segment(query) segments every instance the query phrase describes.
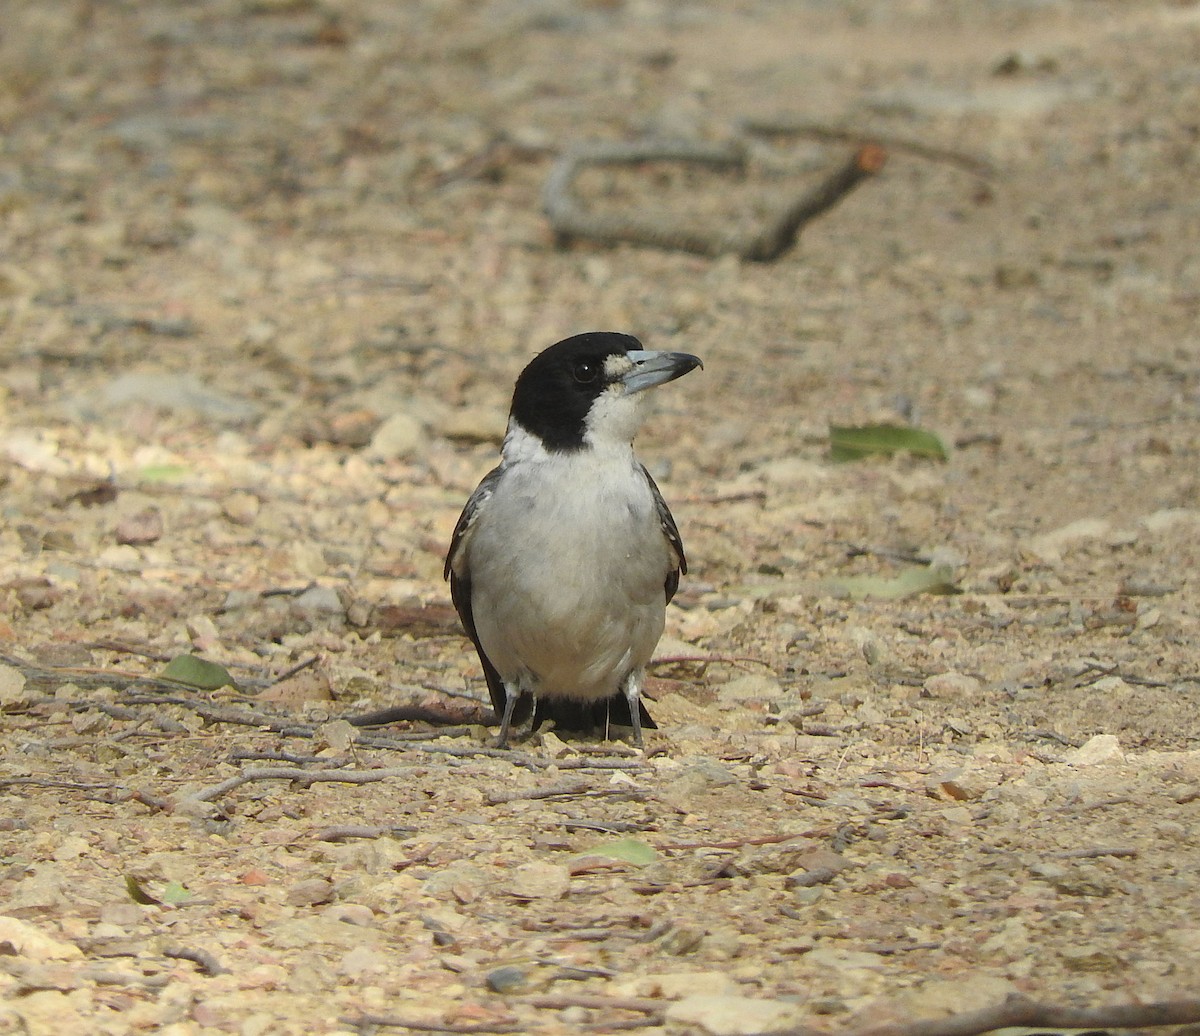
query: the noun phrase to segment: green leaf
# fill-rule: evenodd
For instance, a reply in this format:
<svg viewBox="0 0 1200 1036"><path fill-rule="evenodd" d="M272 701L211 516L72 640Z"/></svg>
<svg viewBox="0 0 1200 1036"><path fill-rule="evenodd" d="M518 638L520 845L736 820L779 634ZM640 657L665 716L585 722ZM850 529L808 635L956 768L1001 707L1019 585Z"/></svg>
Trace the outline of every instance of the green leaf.
<svg viewBox="0 0 1200 1036"><path fill-rule="evenodd" d="M214 690L227 686L236 688L236 683L226 669L218 664L193 655L179 655L172 659L160 674L163 679L174 681L199 690Z"/></svg>
<svg viewBox="0 0 1200 1036"><path fill-rule="evenodd" d="M626 838L609 842L603 843L588 850L586 855L605 857L640 866L646 865L654 862L658 857L656 850L649 844L639 839L631 838Z"/></svg>
<svg viewBox="0 0 1200 1036"><path fill-rule="evenodd" d="M952 566L943 564L920 566L905 569L896 577L860 576L846 577L830 580L827 585L833 592L856 599L873 598L896 600L923 593L936 594L955 594L961 592L954 582Z"/></svg>
<svg viewBox="0 0 1200 1036"><path fill-rule="evenodd" d="M890 455L900 452L908 452L920 456L943 461L948 460L950 454L943 442L936 434L917 428L881 424L855 427L830 425L831 460L838 463L858 460L873 455Z"/></svg>
<svg viewBox="0 0 1200 1036"><path fill-rule="evenodd" d="M144 890L136 878L131 874L126 874L124 879L127 892L133 901L141 905L161 905L161 901L148 893Z"/></svg>
<svg viewBox="0 0 1200 1036"><path fill-rule="evenodd" d="M181 883L172 880L167 883L161 894L162 902L166 904L177 905L183 904L192 898L192 893L184 887Z"/></svg>
<svg viewBox="0 0 1200 1036"><path fill-rule="evenodd" d="M189 475L191 471L187 466L176 464L165 464L149 465L138 470L137 475L138 479L143 482L155 483L180 481Z"/></svg>

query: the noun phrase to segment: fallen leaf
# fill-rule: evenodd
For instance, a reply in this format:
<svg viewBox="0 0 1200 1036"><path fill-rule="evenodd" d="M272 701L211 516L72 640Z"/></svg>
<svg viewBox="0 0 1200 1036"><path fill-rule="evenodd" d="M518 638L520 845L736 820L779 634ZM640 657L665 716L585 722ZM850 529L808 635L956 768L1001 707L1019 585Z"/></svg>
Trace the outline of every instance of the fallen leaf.
<svg viewBox="0 0 1200 1036"><path fill-rule="evenodd" d="M161 678L179 683L200 690L214 690L227 686L236 688L236 683L224 667L193 655L179 655L172 659L160 674Z"/></svg>
<svg viewBox="0 0 1200 1036"><path fill-rule="evenodd" d="M589 849L585 855L591 857L600 856L640 866L651 864L658 858L658 852L649 844L637 838L625 838L604 843Z"/></svg>
<svg viewBox="0 0 1200 1036"><path fill-rule="evenodd" d="M183 904L192 898L192 894L187 888L177 881L169 881L164 888L161 894L162 902L166 904L177 905Z"/></svg>
<svg viewBox="0 0 1200 1036"><path fill-rule="evenodd" d="M872 598L893 600L905 598L923 593L948 595L961 592L954 581L952 568L948 565L912 566L894 577L870 576L847 576L828 581L825 586L835 594L855 599Z"/></svg>
<svg viewBox="0 0 1200 1036"><path fill-rule="evenodd" d="M917 428L879 424L863 426L829 426L831 459L837 463L859 460L872 455L891 455L902 452L944 461L948 459L949 453L943 442L936 434Z"/></svg>

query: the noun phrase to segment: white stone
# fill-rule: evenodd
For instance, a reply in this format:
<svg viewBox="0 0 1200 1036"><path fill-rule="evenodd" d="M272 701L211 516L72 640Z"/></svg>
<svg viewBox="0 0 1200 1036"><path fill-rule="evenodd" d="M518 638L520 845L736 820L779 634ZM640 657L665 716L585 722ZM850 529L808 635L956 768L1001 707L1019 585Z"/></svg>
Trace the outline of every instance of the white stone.
<svg viewBox="0 0 1200 1036"><path fill-rule="evenodd" d="M1108 734L1100 734L1092 737L1081 747L1066 754L1065 760L1068 764L1076 766L1087 766L1123 760L1124 754L1120 747L1118 738L1114 735Z"/></svg>

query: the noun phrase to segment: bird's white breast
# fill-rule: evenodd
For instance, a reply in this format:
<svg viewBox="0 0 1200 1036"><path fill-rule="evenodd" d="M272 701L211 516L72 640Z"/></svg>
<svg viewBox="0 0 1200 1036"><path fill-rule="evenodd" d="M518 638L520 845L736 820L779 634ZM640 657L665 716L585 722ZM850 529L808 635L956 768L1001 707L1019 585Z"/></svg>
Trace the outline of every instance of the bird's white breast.
<svg viewBox="0 0 1200 1036"><path fill-rule="evenodd" d="M524 691L589 699L610 696L629 672L646 665L663 630L665 610L664 582L675 561L660 526L654 495L629 446L552 454L517 427L505 445L506 469L472 532L465 561L470 574L473 617L483 650L506 681L519 680Z"/></svg>

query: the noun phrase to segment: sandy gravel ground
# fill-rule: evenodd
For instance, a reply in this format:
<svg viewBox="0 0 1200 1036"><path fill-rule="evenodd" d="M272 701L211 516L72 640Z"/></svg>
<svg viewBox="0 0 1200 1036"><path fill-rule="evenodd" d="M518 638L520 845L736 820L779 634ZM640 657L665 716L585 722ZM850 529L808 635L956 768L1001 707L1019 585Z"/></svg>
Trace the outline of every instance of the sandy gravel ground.
<svg viewBox="0 0 1200 1036"><path fill-rule="evenodd" d="M805 1024L838 1031L995 1004L1012 992L1075 1007L1182 998L1200 990L1200 578L1200 71L1200 5L1158 0L764 2L225 0L0 4L0 788L0 1033L366 1033L368 1016L477 1031L743 1033ZM485 690L441 578L442 555L462 501L494 460L513 377L533 352L576 330L612 328L703 356L706 369L663 390L639 445L678 517L691 560L649 688L660 727L642 757L622 743L544 736L497 754L478 726L413 742L400 726L357 737L343 716L399 703L466 705ZM768 265L624 246L556 248L538 198L556 153L574 142L655 136L730 141L746 117L779 117L891 142L886 169L805 230L795 251ZM701 226L745 225L845 160L851 141L751 137L745 175L664 165L587 172L579 188L597 210L652 209ZM953 447L948 463L906 457L833 465L827 426L912 421ZM890 578L929 562L947 566L958 594L860 599L850 577ZM181 653L224 664L240 688L205 691L148 680ZM256 778L263 767L350 777L358 783Z"/></svg>

